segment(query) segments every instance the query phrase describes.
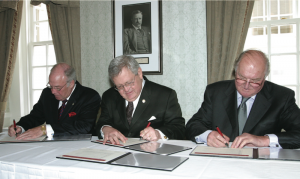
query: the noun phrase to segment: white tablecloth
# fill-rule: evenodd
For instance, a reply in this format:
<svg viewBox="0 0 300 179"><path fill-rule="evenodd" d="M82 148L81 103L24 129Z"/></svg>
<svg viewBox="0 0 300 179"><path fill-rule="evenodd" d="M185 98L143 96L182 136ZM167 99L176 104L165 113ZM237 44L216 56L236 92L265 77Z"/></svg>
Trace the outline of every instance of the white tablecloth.
<svg viewBox="0 0 300 179"><path fill-rule="evenodd" d="M136 178L141 179L145 179L150 178L155 179L162 178L166 179L171 178L222 178L281 178L300 178L300 162L290 161L261 160L255 159L241 159L213 157L189 156L190 150L184 151L171 156L182 156L189 157L189 159L171 172L165 171L137 168L94 163L62 159L57 159L56 156L68 153L77 149L84 148L92 148L112 150L124 150L132 152L137 152L116 147L106 146L88 141L71 141L69 142L44 142L30 143L8 144L0 144L0 179L37 179L41 178L54 179L60 178L65 179L113 178L117 178L124 179L128 178L132 179ZM193 148L197 145L190 141L169 140L166 143L191 147ZM94 136L92 140L97 140Z"/></svg>

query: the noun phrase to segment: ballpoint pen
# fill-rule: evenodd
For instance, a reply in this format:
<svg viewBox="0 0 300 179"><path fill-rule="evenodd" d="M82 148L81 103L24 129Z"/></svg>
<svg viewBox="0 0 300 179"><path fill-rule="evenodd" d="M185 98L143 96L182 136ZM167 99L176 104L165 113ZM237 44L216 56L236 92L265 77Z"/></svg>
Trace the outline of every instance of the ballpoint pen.
<svg viewBox="0 0 300 179"><path fill-rule="evenodd" d="M16 138L18 133L17 132L17 128L16 124L15 119L13 121L14 125L14 129L16 133Z"/></svg>
<svg viewBox="0 0 300 179"><path fill-rule="evenodd" d="M147 121L149 121L146 127L146 128L150 126L151 125L151 121L157 119L153 116ZM140 137L140 141L141 140L144 138Z"/></svg>
<svg viewBox="0 0 300 179"><path fill-rule="evenodd" d="M216 128L219 134L225 139L224 135L223 134L217 125ZM225 144L229 149L229 146L227 142Z"/></svg>

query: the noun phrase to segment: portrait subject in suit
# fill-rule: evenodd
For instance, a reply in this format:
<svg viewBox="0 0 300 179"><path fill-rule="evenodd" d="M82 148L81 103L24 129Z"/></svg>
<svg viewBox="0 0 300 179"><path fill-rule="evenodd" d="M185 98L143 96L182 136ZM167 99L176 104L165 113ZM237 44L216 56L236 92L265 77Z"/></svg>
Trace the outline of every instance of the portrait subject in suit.
<svg viewBox="0 0 300 179"><path fill-rule="evenodd" d="M263 52L256 50L247 50L240 54L235 63L235 80L220 81L207 86L204 95L204 100L199 110L188 122L186 126L186 131L187 138L193 141L207 143L207 145L217 147L224 147L226 142L233 141L231 148L241 148L245 146L267 147L300 148L300 111L295 102L295 94L293 90L273 83L266 80L270 70L269 60ZM225 137L225 139L215 130L217 125Z"/></svg>
<svg viewBox="0 0 300 179"><path fill-rule="evenodd" d="M143 18L143 14L140 10L136 10L132 12L131 17L131 27L127 28L124 29L123 38L123 54L150 54L151 52L151 31L150 27L142 26Z"/></svg>
<svg viewBox="0 0 300 179"><path fill-rule="evenodd" d="M144 76L141 68L136 60L131 56L119 56L111 61L108 69L110 79L115 86L109 89L103 93L101 107L101 114L96 127L99 138L104 138L104 145L107 140L119 144L119 139L123 142L127 141L127 137L141 137L147 140L152 141L172 139L184 139L185 135L185 123L177 97L176 92L172 89L155 83L150 81ZM150 118L156 118L151 121L150 127L146 127Z"/></svg>
<svg viewBox="0 0 300 179"><path fill-rule="evenodd" d="M90 134L95 124L96 117L100 107L101 99L99 93L90 88L82 86L76 79L76 74L74 68L65 63L58 63L52 67L49 77L49 81L46 88L43 91L38 101L34 106L31 113L21 118L17 125L16 132L12 124L9 128L8 134L11 136L16 136L16 133L19 134L16 139L21 139L25 140L39 137L43 135L56 134L67 135Z"/></svg>

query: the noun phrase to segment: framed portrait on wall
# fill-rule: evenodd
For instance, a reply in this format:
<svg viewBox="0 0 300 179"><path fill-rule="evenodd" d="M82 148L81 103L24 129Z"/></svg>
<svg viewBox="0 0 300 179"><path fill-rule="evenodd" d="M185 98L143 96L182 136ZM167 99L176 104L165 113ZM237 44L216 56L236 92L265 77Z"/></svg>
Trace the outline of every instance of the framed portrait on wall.
<svg viewBox="0 0 300 179"><path fill-rule="evenodd" d="M113 8L114 50L114 56L127 55L131 55L137 60L141 67L144 74L148 75L149 74L162 74L162 23L161 21L162 17L161 8L162 4L161 0L150 0L135 1L113 0Z"/></svg>

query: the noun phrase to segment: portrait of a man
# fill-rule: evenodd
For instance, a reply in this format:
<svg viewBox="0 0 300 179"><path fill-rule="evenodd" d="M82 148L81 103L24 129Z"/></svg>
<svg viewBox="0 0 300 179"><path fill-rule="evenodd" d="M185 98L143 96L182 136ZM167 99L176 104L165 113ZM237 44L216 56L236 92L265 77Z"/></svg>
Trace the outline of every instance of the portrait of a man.
<svg viewBox="0 0 300 179"><path fill-rule="evenodd" d="M124 26L123 35L123 54L150 54L152 53L151 46L151 26L146 24L148 24L151 22L145 22L146 20L150 21L151 19L152 18L145 19L144 17L145 15L143 11L141 6L134 6L127 9L127 15L124 15L123 22L124 23L123 28ZM129 17L130 21L128 19Z"/></svg>

